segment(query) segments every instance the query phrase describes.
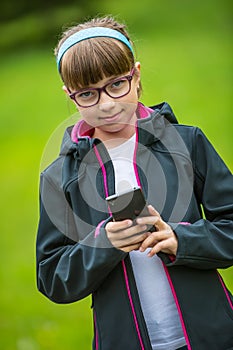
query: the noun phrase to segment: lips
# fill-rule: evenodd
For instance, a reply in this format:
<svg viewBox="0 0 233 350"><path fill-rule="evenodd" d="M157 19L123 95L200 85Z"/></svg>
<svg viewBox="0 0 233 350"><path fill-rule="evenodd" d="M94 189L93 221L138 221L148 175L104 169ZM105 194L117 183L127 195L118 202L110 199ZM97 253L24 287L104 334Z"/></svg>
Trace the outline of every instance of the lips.
<svg viewBox="0 0 233 350"><path fill-rule="evenodd" d="M118 113L117 113L111 116L103 117L99 118L103 121L113 123L113 122L117 122L120 117L121 112L120 112Z"/></svg>

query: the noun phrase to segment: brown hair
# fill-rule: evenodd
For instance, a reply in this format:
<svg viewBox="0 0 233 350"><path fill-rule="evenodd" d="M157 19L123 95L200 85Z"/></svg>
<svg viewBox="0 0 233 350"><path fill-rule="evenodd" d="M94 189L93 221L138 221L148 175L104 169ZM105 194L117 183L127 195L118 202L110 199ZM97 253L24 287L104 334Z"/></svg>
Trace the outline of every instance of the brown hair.
<svg viewBox="0 0 233 350"><path fill-rule="evenodd" d="M60 68L61 77L65 85L72 90L76 90L96 83L106 77L121 75L131 70L135 64L135 60L133 54L127 46L115 39L106 37L97 38L91 38L80 42L71 47L64 55L61 61ZM55 55L57 56L60 47L67 38L73 34L81 30L93 27L107 27L119 31L132 43L126 30L126 26L115 21L113 17L108 16L106 17L99 17L70 28L64 32L60 41L55 49Z"/></svg>

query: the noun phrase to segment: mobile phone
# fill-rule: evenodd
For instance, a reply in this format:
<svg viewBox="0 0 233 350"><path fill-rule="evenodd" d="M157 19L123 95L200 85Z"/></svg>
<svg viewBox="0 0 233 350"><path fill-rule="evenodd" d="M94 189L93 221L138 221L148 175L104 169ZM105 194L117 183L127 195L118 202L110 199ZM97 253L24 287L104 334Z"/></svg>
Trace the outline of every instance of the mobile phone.
<svg viewBox="0 0 233 350"><path fill-rule="evenodd" d="M149 214L147 210L147 206L145 198L143 193L140 187L134 187L134 188L118 194L115 194L106 198L113 217L114 221L119 221L127 219L135 220L134 219L139 216L148 216Z"/></svg>

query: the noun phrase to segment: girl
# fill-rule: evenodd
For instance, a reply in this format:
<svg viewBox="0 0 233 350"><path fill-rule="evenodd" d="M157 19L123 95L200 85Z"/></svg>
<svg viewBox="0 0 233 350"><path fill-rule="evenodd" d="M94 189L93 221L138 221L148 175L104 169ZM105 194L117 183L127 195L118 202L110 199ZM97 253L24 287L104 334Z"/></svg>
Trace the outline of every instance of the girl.
<svg viewBox="0 0 233 350"><path fill-rule="evenodd" d="M56 49L57 65L64 84L63 89L74 102L82 118L77 124L66 130L59 157L41 174L40 202L41 206L37 242L37 277L39 290L51 300L58 303L71 303L92 294L94 329L93 350L173 350L177 349L208 350L225 350L233 348L233 299L216 269L230 267L233 262L233 186L232 175L199 128L179 125L169 105L164 103L148 108L138 101L141 92L140 73L140 63L135 61L132 43L124 26L109 16L95 19L71 28L65 32ZM146 196L149 215L132 220L113 221L105 197L127 190L139 185ZM154 226L155 230L148 231L148 226Z"/></svg>

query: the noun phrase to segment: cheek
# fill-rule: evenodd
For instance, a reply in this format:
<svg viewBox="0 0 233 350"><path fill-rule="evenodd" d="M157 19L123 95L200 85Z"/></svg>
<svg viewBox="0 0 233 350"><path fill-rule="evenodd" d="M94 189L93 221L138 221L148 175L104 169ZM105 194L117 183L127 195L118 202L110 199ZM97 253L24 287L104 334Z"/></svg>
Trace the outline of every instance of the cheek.
<svg viewBox="0 0 233 350"><path fill-rule="evenodd" d="M80 108L77 108L81 119L83 119L85 122L94 127L95 125L95 119L96 113L94 109L95 108L86 108L88 109L82 108L84 109Z"/></svg>
<svg viewBox="0 0 233 350"><path fill-rule="evenodd" d="M129 114L130 112L130 114L135 112L137 108L138 102L138 95L136 90L132 90L129 95L128 95L123 98L125 99L121 101L124 105L125 107L125 111L126 109Z"/></svg>
<svg viewBox="0 0 233 350"><path fill-rule="evenodd" d="M125 106L125 111L127 114L128 118L130 118L135 114L137 107L137 101L133 102L134 101L130 102L129 101L126 105L125 103L126 108Z"/></svg>
<svg viewBox="0 0 233 350"><path fill-rule="evenodd" d="M136 84L134 84L131 89L130 94L128 96L128 101L132 103L137 103L138 101L138 88Z"/></svg>

